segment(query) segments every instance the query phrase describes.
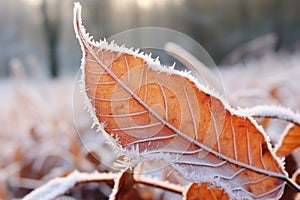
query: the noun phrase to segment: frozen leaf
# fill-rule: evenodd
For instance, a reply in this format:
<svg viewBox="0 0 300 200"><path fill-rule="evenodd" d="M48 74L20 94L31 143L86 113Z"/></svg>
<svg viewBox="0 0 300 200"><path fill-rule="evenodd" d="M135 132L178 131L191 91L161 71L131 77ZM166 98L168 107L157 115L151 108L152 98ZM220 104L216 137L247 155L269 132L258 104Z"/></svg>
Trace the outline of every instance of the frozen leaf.
<svg viewBox="0 0 300 200"><path fill-rule="evenodd" d="M128 171L123 171L125 172L121 173L114 185L114 187L109 199L111 200L115 200L115 199L119 200L126 199L140 199L136 190L134 190L134 186L135 182L133 177L133 173L132 173Z"/></svg>
<svg viewBox="0 0 300 200"><path fill-rule="evenodd" d="M286 156L290 154L295 149L300 147L300 115L297 113L295 113L291 110L283 107L273 106L258 106L248 109L249 114L254 117L279 119L287 121L291 123L292 124L288 125L285 131L282 135L282 139L277 143L275 147L275 151L277 156Z"/></svg>
<svg viewBox="0 0 300 200"><path fill-rule="evenodd" d="M150 178L135 174L134 173L133 171L125 170L124 172L120 173L120 175L115 180L114 188L113 189L109 199L112 200L119 199L117 200L137 199L143 199L142 196L144 194L140 194L141 190L139 190L139 185L150 186L148 187L158 188L162 189L166 191L170 191L174 193L182 193L183 189L181 186L164 181L158 180L157 178L153 177Z"/></svg>
<svg viewBox="0 0 300 200"><path fill-rule="evenodd" d="M283 136L282 138L277 145L276 144L275 151L277 156L285 156L289 155L292 151L300 147L300 126L294 125L289 125L286 130L283 134Z"/></svg>
<svg viewBox="0 0 300 200"><path fill-rule="evenodd" d="M73 190L76 186L94 182L95 183L105 182L108 183L113 183L114 187L110 196L110 199L140 199L138 192L134 186L136 184L140 184L155 188L158 188L175 193L182 194L184 189L182 186L170 183L167 181L162 181L155 178L151 178L142 176L134 177L134 174L129 172L126 170L120 173L102 173L96 172L90 173L86 173L75 171L71 173L65 177L61 177L53 179L48 182L30 193L23 198L25 200L51 200L63 195Z"/></svg>
<svg viewBox="0 0 300 200"><path fill-rule="evenodd" d="M229 200L229 196L220 188L219 188L207 183L197 184L199 183L191 183L187 188L183 197L183 200L206 200L204 199L211 200Z"/></svg>
<svg viewBox="0 0 300 200"><path fill-rule="evenodd" d="M95 124L104 133L114 146L119 148L127 158L122 163L127 167L133 167L139 162L147 161L153 159L162 159L178 171L187 179L193 182L206 182L222 188L232 198L265 199L278 199L281 195L286 181L291 182L287 177L282 165L270 149L270 145L263 132L253 119L229 107L223 99L201 85L189 73L162 66L158 60L154 60L149 56L105 41L95 42L86 34L81 22L81 6L76 3L74 11L74 24L76 35L79 40L83 52L82 65L82 75L88 107Z"/></svg>
<svg viewBox="0 0 300 200"><path fill-rule="evenodd" d="M292 178L299 186L300 183L300 169L299 169L293 174Z"/></svg>
<svg viewBox="0 0 300 200"><path fill-rule="evenodd" d="M258 117L269 118L279 119L287 121L299 126L300 126L300 115L287 108L276 106L269 106L263 105L265 106L257 106L250 108L247 109L248 114L254 117Z"/></svg>

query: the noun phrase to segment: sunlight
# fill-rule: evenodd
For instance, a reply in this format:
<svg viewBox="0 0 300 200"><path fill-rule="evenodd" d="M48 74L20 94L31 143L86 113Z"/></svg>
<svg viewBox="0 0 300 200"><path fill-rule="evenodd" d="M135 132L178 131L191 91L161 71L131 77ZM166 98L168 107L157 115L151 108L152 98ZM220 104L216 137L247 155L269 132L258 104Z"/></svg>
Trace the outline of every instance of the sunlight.
<svg viewBox="0 0 300 200"><path fill-rule="evenodd" d="M156 8L161 8L170 5L180 6L181 5L184 3L184 0L123 0L121 1L117 0L113 0L115 1L111 4L114 5L114 9L120 10L121 11L125 9L130 5L134 4L137 5L137 8L143 10L150 10Z"/></svg>
<svg viewBox="0 0 300 200"><path fill-rule="evenodd" d="M179 5L183 3L183 0L172 0L174 1L166 0L136 0L136 2L139 7L139 8L147 10L152 8L156 6L159 7L167 6L168 4L172 4Z"/></svg>
<svg viewBox="0 0 300 200"><path fill-rule="evenodd" d="M160 0L156 1L158 0L136 0L138 6L143 9L151 9L149 8L154 7L152 6L158 2L161 3L165 2L163 0L159 1Z"/></svg>
<svg viewBox="0 0 300 200"><path fill-rule="evenodd" d="M39 5L40 5L42 0L22 0L25 2L29 4L34 6Z"/></svg>

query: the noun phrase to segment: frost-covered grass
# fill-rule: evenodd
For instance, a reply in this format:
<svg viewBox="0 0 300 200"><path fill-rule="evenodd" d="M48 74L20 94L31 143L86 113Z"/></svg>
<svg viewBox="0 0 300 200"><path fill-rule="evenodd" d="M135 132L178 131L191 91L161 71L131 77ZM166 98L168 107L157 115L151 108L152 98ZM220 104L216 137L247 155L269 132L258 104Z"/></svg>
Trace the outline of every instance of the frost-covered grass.
<svg viewBox="0 0 300 200"><path fill-rule="evenodd" d="M78 127L74 127L72 108L73 87L74 79L70 78L62 78L54 81L46 80L35 80L23 78L12 78L5 80L0 80L0 128L0 198L6 199L22 197L33 189L42 185L46 181L56 177L64 176L75 170L90 172L95 170L104 171L111 170L105 165L101 164L101 161L110 162L112 158L109 154L102 137L92 138L93 134L90 130L90 118L86 111L76 106L74 110ZM232 106L248 107L267 104L289 107L295 111L300 111L300 88L299 84L300 70L300 54L278 54L280 55L270 54L260 59L235 66L219 67L224 83L227 98ZM104 184L99 188L93 184L88 187L80 187L71 194L78 199L92 199L93 194L100 199L104 197L109 186ZM99 154L99 160L89 155L78 138L77 129L85 141L88 141ZM300 156L296 157L296 162L300 163ZM91 194L83 197L84 192ZM274 127L279 126L275 122Z"/></svg>
<svg viewBox="0 0 300 200"><path fill-rule="evenodd" d="M20 79L1 80L0 87L1 94L0 115L0 124L1 128L0 133L0 175L0 198L22 197L31 190L41 185L46 181L52 178L65 175L76 169L87 172L97 170L99 162L84 150L77 134L77 130L82 134L83 138L90 130L90 126L87 113L81 109L76 109L77 114L82 117L77 125L77 129L75 129L73 121L72 104L73 80L68 78L54 81L44 80L37 82L32 80Z"/></svg>

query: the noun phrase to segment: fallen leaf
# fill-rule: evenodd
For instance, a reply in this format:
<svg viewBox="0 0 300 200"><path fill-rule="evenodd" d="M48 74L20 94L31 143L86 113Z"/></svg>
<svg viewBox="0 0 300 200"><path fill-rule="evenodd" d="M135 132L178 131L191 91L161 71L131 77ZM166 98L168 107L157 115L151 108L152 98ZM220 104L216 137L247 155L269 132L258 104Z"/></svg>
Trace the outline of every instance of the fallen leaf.
<svg viewBox="0 0 300 200"><path fill-rule="evenodd" d="M111 200L115 200L115 199L119 200L126 199L141 199L138 193L134 188L135 181L133 176L133 172L131 172L128 170L123 172L122 172L118 178L115 181L114 187L111 194L109 198Z"/></svg>
<svg viewBox="0 0 300 200"><path fill-rule="evenodd" d="M81 24L81 8L79 4L75 4L74 13L74 24L76 35L83 51L82 66L83 83L88 102L88 107L96 125L105 133L113 144L124 152L124 155L128 157L128 165L153 159L163 159L187 179L193 182L207 182L223 188L230 198L265 199L278 199L281 195L286 181L290 182L280 162L272 152L263 132L252 118L245 116L229 107L224 100L200 84L191 76L187 73L161 66L158 60L152 60L150 56L117 45L106 41L94 42L90 40Z"/></svg>
<svg viewBox="0 0 300 200"><path fill-rule="evenodd" d="M275 146L275 151L277 156L285 156L289 155L292 151L300 147L300 115L287 108L275 106L256 106L249 109L248 110L249 113L254 117L263 118L264 120L275 119L283 120L292 123L287 126L287 127L278 143ZM266 125L265 123L264 126Z"/></svg>
<svg viewBox="0 0 300 200"><path fill-rule="evenodd" d="M289 155L292 151L300 147L300 126L291 124L292 125L288 126L286 130L283 134L282 138L278 143L275 148L276 155L279 156L285 156Z"/></svg>
<svg viewBox="0 0 300 200"><path fill-rule="evenodd" d="M292 178L299 186L300 183L300 169L299 169L293 174Z"/></svg>
<svg viewBox="0 0 300 200"><path fill-rule="evenodd" d="M197 183L193 183L189 185L183 196L183 200L229 200L229 196L227 195L223 189L219 188L207 183L203 183L201 184Z"/></svg>

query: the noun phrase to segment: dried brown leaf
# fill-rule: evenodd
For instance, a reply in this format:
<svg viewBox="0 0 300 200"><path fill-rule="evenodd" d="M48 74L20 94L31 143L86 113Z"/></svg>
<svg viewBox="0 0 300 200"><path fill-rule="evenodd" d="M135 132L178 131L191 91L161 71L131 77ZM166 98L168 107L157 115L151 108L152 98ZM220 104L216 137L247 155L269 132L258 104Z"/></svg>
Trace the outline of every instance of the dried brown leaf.
<svg viewBox="0 0 300 200"><path fill-rule="evenodd" d="M286 130L283 134L282 138L278 144L276 145L275 150L277 156L285 156L289 155L292 151L300 147L300 126L296 125L289 125Z"/></svg>
<svg viewBox="0 0 300 200"><path fill-rule="evenodd" d="M201 184L197 183L193 183L191 184L190 184L185 192L184 197L183 195L183 200L229 200L229 197L224 190L218 187L216 187L208 183L203 183Z"/></svg>
<svg viewBox="0 0 300 200"><path fill-rule="evenodd" d="M242 115L232 109L219 97L200 85L195 79L187 74L170 68L164 67L149 57L132 50L102 41L95 43L88 38L81 24L81 9L78 3L74 10L74 22L75 30L83 51L83 62L82 66L83 82L88 100L88 105L95 124L111 138L113 144L123 150L130 159L128 164L155 158L163 159L186 178L192 181L203 182L210 182L223 187L231 198L275 199L280 197L286 181L290 181L280 163L270 149L270 145L262 132L251 118Z"/></svg>
<svg viewBox="0 0 300 200"><path fill-rule="evenodd" d="M285 156L289 155L292 151L300 147L300 115L287 108L275 106L267 106L263 105L265 106L256 106L247 110L254 117L263 118L263 121L268 121L271 119L277 119L285 121L290 123L282 135L281 140L277 143L275 147L275 151L277 156ZM269 124L263 124L263 126L267 125Z"/></svg>
<svg viewBox="0 0 300 200"><path fill-rule="evenodd" d="M292 178L299 186L300 184L300 169L299 169L293 174Z"/></svg>
<svg viewBox="0 0 300 200"><path fill-rule="evenodd" d="M134 189L135 179L134 181L133 173L128 170L120 174L119 178L115 180L115 182L114 187L109 199L111 200L115 200L115 199L119 200L132 199L140 199L138 192Z"/></svg>

